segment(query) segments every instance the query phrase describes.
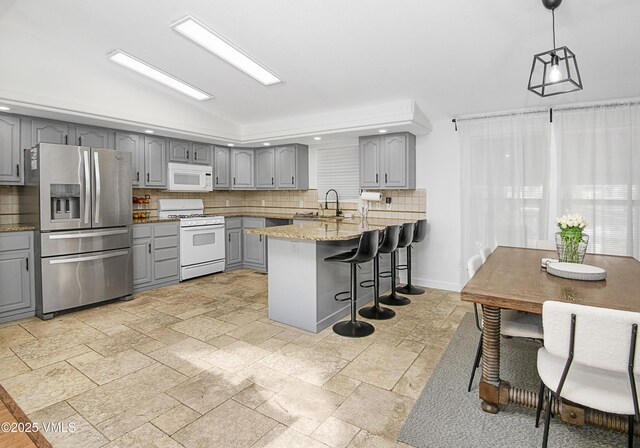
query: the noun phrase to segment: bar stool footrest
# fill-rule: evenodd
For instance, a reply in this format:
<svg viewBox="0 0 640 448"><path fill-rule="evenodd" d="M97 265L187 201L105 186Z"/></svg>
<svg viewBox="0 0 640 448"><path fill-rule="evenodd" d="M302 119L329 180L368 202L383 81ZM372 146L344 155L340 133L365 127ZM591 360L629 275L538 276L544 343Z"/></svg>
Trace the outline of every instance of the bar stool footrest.
<svg viewBox="0 0 640 448"><path fill-rule="evenodd" d="M379 278L390 278L392 277L391 272L392 271L383 271L379 273Z"/></svg>
<svg viewBox="0 0 640 448"><path fill-rule="evenodd" d="M396 270L401 271L403 270L407 270L408 269L407 264L402 264L404 265L398 265L396 266Z"/></svg>
<svg viewBox="0 0 640 448"><path fill-rule="evenodd" d="M370 288L375 286L373 278L368 280L365 280L360 282L360 287L366 288Z"/></svg>
<svg viewBox="0 0 640 448"><path fill-rule="evenodd" d="M349 301L351 300L350 291L342 291L344 292L340 292L334 295L334 300L338 302L342 302ZM345 297L340 297L345 295L349 295Z"/></svg>

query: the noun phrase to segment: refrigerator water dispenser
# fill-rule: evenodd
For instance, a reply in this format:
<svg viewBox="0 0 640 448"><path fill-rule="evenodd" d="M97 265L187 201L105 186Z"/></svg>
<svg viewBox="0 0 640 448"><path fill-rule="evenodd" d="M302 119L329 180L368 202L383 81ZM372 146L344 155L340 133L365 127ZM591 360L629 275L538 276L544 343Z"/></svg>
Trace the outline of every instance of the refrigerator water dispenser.
<svg viewBox="0 0 640 448"><path fill-rule="evenodd" d="M54 220L80 219L80 184L51 184L50 189L51 219Z"/></svg>

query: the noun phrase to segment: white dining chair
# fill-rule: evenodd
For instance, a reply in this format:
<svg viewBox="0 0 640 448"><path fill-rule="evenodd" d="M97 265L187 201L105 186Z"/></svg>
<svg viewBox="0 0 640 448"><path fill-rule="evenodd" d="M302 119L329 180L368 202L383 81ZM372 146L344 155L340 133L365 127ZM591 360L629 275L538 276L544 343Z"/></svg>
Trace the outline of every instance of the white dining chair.
<svg viewBox="0 0 640 448"><path fill-rule="evenodd" d="M635 365L635 360L640 358L640 348L636 344L640 313L546 300L543 305L544 346L538 350L537 369L542 380L536 416L536 427L538 427L546 387L548 391L542 447L547 447L549 430L551 402L555 396L600 411L628 416L628 446L633 447L634 422L638 417L638 401L636 385L640 376L640 368Z"/></svg>
<svg viewBox="0 0 640 448"><path fill-rule="evenodd" d="M480 256L482 260L483 265L484 264L492 252L491 248L487 246L483 246L480 250Z"/></svg>
<svg viewBox="0 0 640 448"><path fill-rule="evenodd" d="M501 312L501 322L500 331L502 336L534 339L539 340L543 340L542 321L540 316L532 313L503 309ZM482 355L483 331L483 323L476 303L474 303L474 314L476 326L481 333L479 341L477 346L476 353L468 386L469 393ZM481 254L470 257L467 263L467 269L471 280L474 276L484 263Z"/></svg>
<svg viewBox="0 0 640 448"><path fill-rule="evenodd" d="M555 241L540 240L536 240L536 249L549 250L557 250L556 244Z"/></svg>

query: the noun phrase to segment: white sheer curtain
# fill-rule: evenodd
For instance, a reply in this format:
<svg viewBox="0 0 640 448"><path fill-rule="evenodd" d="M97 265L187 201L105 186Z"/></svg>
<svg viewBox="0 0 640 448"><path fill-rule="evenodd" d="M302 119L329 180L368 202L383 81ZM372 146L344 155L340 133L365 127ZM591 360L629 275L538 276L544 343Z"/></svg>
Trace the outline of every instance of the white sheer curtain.
<svg viewBox="0 0 640 448"><path fill-rule="evenodd" d="M494 248L498 245L533 247L538 239L547 239L550 159L550 129L548 112L541 112L459 121L458 126L461 139L462 254L463 263L485 245Z"/></svg>
<svg viewBox="0 0 640 448"><path fill-rule="evenodd" d="M558 153L559 175L559 205L561 213L573 212L583 214L590 223L585 232L590 235L589 252L633 256L640 260L640 104L634 103L614 106L606 105L576 109L554 110L554 123Z"/></svg>

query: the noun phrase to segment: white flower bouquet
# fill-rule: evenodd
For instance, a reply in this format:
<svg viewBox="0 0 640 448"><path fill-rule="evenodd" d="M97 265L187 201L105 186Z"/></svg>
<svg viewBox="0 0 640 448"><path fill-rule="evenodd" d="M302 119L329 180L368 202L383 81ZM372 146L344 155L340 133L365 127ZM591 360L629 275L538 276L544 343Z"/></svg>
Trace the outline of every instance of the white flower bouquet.
<svg viewBox="0 0 640 448"><path fill-rule="evenodd" d="M555 223L561 231L556 234L556 243L560 261L576 263L582 263L588 242L588 235L583 233L584 228L588 226L588 223L582 215L576 214L567 214L555 219Z"/></svg>

